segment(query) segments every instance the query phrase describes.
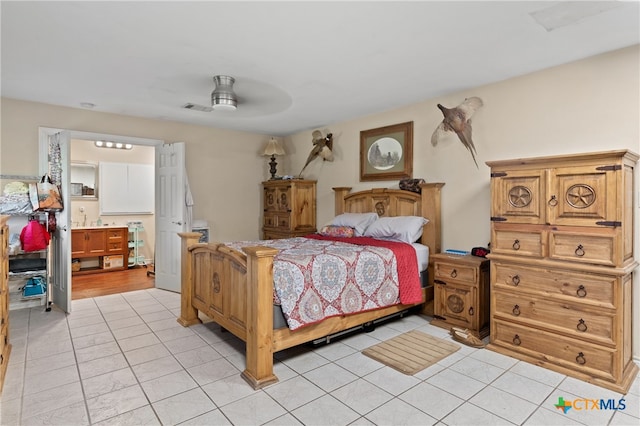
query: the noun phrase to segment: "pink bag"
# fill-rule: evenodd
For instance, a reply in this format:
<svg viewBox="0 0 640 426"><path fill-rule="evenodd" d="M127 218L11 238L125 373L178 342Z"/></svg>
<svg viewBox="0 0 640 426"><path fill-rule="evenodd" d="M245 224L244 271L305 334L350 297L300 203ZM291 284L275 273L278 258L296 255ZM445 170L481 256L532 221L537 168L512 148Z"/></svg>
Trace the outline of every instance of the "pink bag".
<svg viewBox="0 0 640 426"><path fill-rule="evenodd" d="M47 248L50 240L50 236L45 227L36 219L31 219L26 226L22 229L20 237L23 251L28 252L43 250Z"/></svg>

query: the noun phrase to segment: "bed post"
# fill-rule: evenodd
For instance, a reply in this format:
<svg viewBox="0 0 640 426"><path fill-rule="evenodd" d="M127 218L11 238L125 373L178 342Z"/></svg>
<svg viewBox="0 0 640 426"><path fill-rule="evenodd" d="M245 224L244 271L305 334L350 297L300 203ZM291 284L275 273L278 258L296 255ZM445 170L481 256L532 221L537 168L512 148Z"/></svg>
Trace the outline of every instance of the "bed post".
<svg viewBox="0 0 640 426"><path fill-rule="evenodd" d="M247 255L247 292L246 343L246 368L241 375L255 390L279 381L273 372L273 318L272 314L273 296L273 258L278 253L277 249L262 247L246 247L242 249Z"/></svg>
<svg viewBox="0 0 640 426"><path fill-rule="evenodd" d="M421 203L421 212L422 216L429 219L429 222L425 225L422 239L422 243L429 246L429 254L441 253L441 189L445 184L437 182L435 183L424 183L420 185L422 198ZM432 289L434 285L434 275L433 262L430 258L428 268L428 279L429 285Z"/></svg>
<svg viewBox="0 0 640 426"><path fill-rule="evenodd" d="M344 213L345 207L344 197L351 191L352 187L335 187L331 189L333 189L335 194L335 214L336 216Z"/></svg>
<svg viewBox="0 0 640 426"><path fill-rule="evenodd" d="M198 311L192 305L193 290L192 275L192 256L191 252L188 248L192 245L198 243L201 234L192 232L178 233L182 241L181 244L181 311L180 316L176 321L185 327L202 322L198 317Z"/></svg>
<svg viewBox="0 0 640 426"><path fill-rule="evenodd" d="M441 253L441 188L446 184L437 182L435 183L424 183L420 185L422 197L421 208L423 217L429 219L429 223L425 226L424 233L423 244L428 245L430 249L430 254Z"/></svg>

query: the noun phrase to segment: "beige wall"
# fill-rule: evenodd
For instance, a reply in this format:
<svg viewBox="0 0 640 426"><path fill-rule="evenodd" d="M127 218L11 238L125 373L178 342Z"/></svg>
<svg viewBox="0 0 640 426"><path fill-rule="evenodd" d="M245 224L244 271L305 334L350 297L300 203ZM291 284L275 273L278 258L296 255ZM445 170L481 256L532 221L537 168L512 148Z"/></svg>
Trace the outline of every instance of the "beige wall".
<svg viewBox="0 0 640 426"><path fill-rule="evenodd" d="M346 122L327 125L324 129L334 133L335 162L316 161L307 167L303 177L318 180L318 221L323 224L334 216L331 187L350 185L356 190L379 186L397 186L398 181L378 182L359 182L359 131L409 121L414 121L414 177L447 183L443 189L443 247L465 249L489 243L489 168L483 162L493 160L619 149L629 149L640 154L640 72L639 45L626 49L486 86L474 88L399 109ZM480 96L485 104L473 117L473 136L478 155L478 169L468 152L454 134L434 148L430 142L432 133L443 117L436 104L453 107L469 96ZM310 131L294 135L285 142L286 151L294 154L286 158L285 173L298 174L312 146Z"/></svg>
<svg viewBox="0 0 640 426"><path fill-rule="evenodd" d="M0 174L38 175L38 126L105 134L163 140L168 143L178 141L185 142L187 171L194 200L194 218L207 220L215 237L220 240L254 239L259 236L261 187L260 182L268 178L268 165L265 157L258 156L269 136L183 124L168 121L154 120L49 105L1 98L1 127Z"/></svg>
<svg viewBox="0 0 640 426"><path fill-rule="evenodd" d="M318 179L318 223L323 224L334 216L332 187L350 185L356 190L378 186L397 187L397 181L381 182L359 182L359 131L409 121L414 121L414 177L446 183L442 193L443 227L443 248L469 249L475 246L485 246L490 240L490 208L489 169L483 162L494 160L620 149L629 149L640 154L640 45L628 48L501 82L474 88L399 109L346 122L327 125L325 129L334 133L335 162L317 160L306 168L304 178ZM485 104L473 117L473 135L478 154L479 169L475 166L469 153L455 136L433 148L430 142L431 134L442 118L437 102L452 108L469 96L480 96ZM287 157L285 173L298 174L311 148L311 131L295 134L285 142L286 149L293 154ZM640 267L634 275L634 332L637 337L640 329ZM636 258L640 258L640 173L637 173L636 188L635 248ZM640 357L640 338L634 344L635 358Z"/></svg>
<svg viewBox="0 0 640 426"><path fill-rule="evenodd" d="M407 121L414 121L414 176L447 183L443 190L443 248L466 249L489 242L489 170L484 161L512 158L619 149L630 149L640 154L640 46L628 48L490 85L473 88L399 109L340 123L328 123L323 129L333 132L336 158L333 163L316 161L307 168L304 177L318 180L318 223L322 224L333 218L334 206L331 188L335 186L353 186L355 190L377 186L396 187L398 182L359 182L359 131ZM258 155L268 136L65 108L6 99L2 99L2 156L0 166L2 173L37 174L38 126L42 126L186 142L188 173L195 201L194 217L209 220L214 239L222 240L258 238L260 226L260 182L269 176L266 158ZM479 168L475 166L468 152L454 136L433 148L430 143L431 134L443 117L435 105L455 106L468 96L480 96L486 105L474 116L474 140L477 148ZM298 174L311 148L311 130L286 137L285 146L289 155L279 160L279 174ZM634 324L640 329L640 274L636 273L634 281ZM640 354L640 342L635 341L634 355ZM640 243L636 239L636 253L640 253ZM636 216L636 230L640 229Z"/></svg>

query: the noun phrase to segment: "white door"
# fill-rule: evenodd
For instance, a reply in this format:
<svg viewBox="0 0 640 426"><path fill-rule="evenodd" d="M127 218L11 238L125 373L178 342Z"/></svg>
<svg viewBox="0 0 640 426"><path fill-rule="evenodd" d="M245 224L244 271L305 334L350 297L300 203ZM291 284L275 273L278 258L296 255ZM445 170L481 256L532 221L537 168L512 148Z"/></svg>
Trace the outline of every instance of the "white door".
<svg viewBox="0 0 640 426"><path fill-rule="evenodd" d="M67 313L71 313L71 261L70 254L71 246L70 223L70 199L69 192L64 188L69 188L70 174L68 165L70 164L70 132L51 129L40 128L40 174L50 173L49 146L58 144L60 155L59 159L55 159L61 170L60 183L64 209L56 214L57 228L52 237L50 245L48 264L49 293L47 297L47 302L53 302L58 308Z"/></svg>
<svg viewBox="0 0 640 426"><path fill-rule="evenodd" d="M175 292L181 292L181 241L177 233L187 231L186 219L185 186L185 144L180 142L156 146L156 159L155 163L156 171L156 240L154 268L155 272L155 287Z"/></svg>

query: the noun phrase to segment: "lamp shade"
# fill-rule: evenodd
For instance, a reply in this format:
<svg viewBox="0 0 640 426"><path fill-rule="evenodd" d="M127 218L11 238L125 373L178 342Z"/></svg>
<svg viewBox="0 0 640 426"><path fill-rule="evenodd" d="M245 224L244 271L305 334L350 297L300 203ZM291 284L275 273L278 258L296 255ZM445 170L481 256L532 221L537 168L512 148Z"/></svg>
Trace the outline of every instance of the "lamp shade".
<svg viewBox="0 0 640 426"><path fill-rule="evenodd" d="M268 141L268 142L264 150L263 155L266 156L278 155L279 156L285 155L285 151L282 145L279 140L273 137Z"/></svg>

